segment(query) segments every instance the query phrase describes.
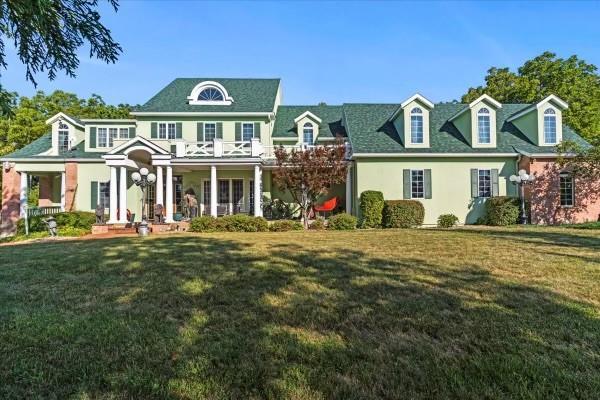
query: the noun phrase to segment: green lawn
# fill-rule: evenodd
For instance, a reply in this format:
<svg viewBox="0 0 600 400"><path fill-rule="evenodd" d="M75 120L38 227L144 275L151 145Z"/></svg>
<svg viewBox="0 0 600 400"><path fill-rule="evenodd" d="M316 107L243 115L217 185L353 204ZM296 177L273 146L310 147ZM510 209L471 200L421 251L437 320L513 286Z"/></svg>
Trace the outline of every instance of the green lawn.
<svg viewBox="0 0 600 400"><path fill-rule="evenodd" d="M600 392L600 239L599 231L550 228L472 229L416 230L185 235L26 244L0 247L0 398L117 399L131 398L218 399L272 398L307 399L454 398L459 399L504 398L509 399L596 398Z"/></svg>

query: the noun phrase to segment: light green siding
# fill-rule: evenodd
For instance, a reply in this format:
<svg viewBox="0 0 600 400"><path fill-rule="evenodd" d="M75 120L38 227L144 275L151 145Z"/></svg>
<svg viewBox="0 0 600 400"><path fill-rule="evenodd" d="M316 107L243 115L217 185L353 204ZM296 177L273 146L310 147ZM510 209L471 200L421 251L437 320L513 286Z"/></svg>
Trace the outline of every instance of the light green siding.
<svg viewBox="0 0 600 400"><path fill-rule="evenodd" d="M431 169L432 199L418 199L425 206L425 224L436 224L438 216L445 213L451 213L456 215L461 223L471 224L484 214L484 206L485 200L471 198L471 183L470 170L474 168L499 170L499 195L516 195L516 189L508 182L508 177L516 171L516 159L483 157L479 158L409 158L361 159L356 162L356 186L355 201L358 202L358 198L364 190L375 190L382 191L386 200L397 200L403 198L403 169Z"/></svg>
<svg viewBox="0 0 600 400"><path fill-rule="evenodd" d="M526 114L521 117L514 120L512 122L519 130L525 134L532 143L538 143L538 117L536 112L531 112Z"/></svg>
<svg viewBox="0 0 600 400"><path fill-rule="evenodd" d="M461 134L467 141L470 145L472 142L471 117L471 113L472 112L468 111L463 113L457 118L453 122L454 126L459 130Z"/></svg>
<svg viewBox="0 0 600 400"><path fill-rule="evenodd" d="M81 211L92 211L91 202L91 181L104 182L110 182L110 169L103 161L99 163L79 163L77 171L77 185L75 195L75 209Z"/></svg>

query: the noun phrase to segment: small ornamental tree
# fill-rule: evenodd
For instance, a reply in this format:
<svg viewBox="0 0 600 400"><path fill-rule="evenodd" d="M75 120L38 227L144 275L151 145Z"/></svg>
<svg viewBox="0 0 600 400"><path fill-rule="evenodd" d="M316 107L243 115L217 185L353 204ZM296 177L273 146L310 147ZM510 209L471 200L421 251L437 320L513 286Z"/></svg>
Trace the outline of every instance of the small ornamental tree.
<svg viewBox="0 0 600 400"><path fill-rule="evenodd" d="M339 142L331 146L318 146L304 150L294 150L288 151L282 146L275 149L276 168L273 172L274 182L280 190L288 191L299 206L304 227L308 230L308 216L318 198L327 193L331 186L345 182L347 170L345 154L347 149L343 143Z"/></svg>

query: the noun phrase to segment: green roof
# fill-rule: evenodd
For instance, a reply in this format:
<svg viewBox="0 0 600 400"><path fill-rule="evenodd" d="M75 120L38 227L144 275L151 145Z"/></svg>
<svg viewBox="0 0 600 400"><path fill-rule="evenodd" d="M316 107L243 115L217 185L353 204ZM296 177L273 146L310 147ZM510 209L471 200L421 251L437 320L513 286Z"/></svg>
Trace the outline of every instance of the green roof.
<svg viewBox="0 0 600 400"><path fill-rule="evenodd" d="M103 152L85 152L84 147L84 142L80 143L69 151L60 153L59 155L40 155L40 153L50 150L52 146L51 139L51 133L47 133L20 149L6 155L0 156L0 159L29 159L52 160L77 159L101 159Z"/></svg>
<svg viewBox="0 0 600 400"><path fill-rule="evenodd" d="M497 110L497 146L493 148L472 148L461 133L449 119L467 105L458 103L438 103L430 113L430 148L404 148L403 140L393 124L388 121L392 114L399 108L401 104L343 104L346 131L354 153L515 153L519 151L529 153L546 153L555 152L554 147L543 146L537 146L510 122L506 122L506 119L530 106L529 104L503 104L501 108ZM563 140L572 140L584 146L588 143L564 124L563 129Z"/></svg>
<svg viewBox="0 0 600 400"><path fill-rule="evenodd" d="M322 120L319 129L319 137L327 137L346 136L345 130L341 123L343 107L341 106L317 105L319 106L279 106L277 111L276 118L273 130L273 139L282 138L290 138L298 136L297 127L294 119L308 111Z"/></svg>
<svg viewBox="0 0 600 400"><path fill-rule="evenodd" d="M133 111L144 112L273 112L275 101L281 79L247 79L225 78L176 78L147 102ZM233 99L233 103L229 105L190 105L187 98L195 86L204 81L214 81L222 85Z"/></svg>

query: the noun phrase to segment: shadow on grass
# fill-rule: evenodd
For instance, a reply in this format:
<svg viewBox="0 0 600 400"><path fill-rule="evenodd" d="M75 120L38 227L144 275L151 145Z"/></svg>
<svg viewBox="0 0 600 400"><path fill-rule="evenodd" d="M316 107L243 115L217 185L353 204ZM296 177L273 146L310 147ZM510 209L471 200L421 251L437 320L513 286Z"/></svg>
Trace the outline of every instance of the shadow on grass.
<svg viewBox="0 0 600 400"><path fill-rule="evenodd" d="M600 367L600 325L595 308L539 289L493 277L474 260L456 265L404 256L401 250L392 254L366 253L331 239L327 249L316 251L310 244L274 242L275 235L235 235L236 240L210 236L166 237L146 240L120 239L27 245L2 249L0 272L0 352L2 356L0 398L48 397L101 398L335 398L344 399L385 398L533 398L568 397L593 398L600 390L597 372ZM499 237L513 238L517 234L488 232ZM570 238L559 245L572 246Z"/></svg>

